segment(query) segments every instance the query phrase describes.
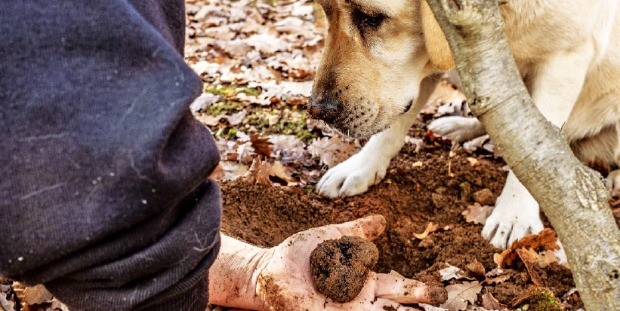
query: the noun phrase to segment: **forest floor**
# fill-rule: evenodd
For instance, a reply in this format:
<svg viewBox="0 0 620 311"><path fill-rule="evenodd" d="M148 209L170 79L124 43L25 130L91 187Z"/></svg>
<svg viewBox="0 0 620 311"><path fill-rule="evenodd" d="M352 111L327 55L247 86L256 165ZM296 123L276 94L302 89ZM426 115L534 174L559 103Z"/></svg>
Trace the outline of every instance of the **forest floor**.
<svg viewBox="0 0 620 311"><path fill-rule="evenodd" d="M482 226L503 186L507 170L504 162L493 151L493 145L486 136L459 146L436 137L425 129L430 121L443 115L468 114L461 106L464 97L447 79L442 82L407 137L405 146L391 164L385 179L365 194L349 198L327 199L315 193L315 184L326 171L358 151L364 142L344 137L321 122L310 119L305 110L325 39L327 24L319 7L311 1L250 1L188 0L186 60L205 82L204 93L191 107L197 118L211 129L218 142L223 162L212 177L222 182L223 206L222 232L260 246L274 246L292 234L313 227L342 222L373 214L383 215L388 221L386 232L375 241L381 254L376 271L388 273L393 270L407 277L445 286L450 298L443 306L417 306L426 310L532 310L541 303L551 303L567 310L577 310L583 307L567 264L559 262L554 252L556 237L552 229L528 238L504 252L493 248L481 235ZM10 289L22 298L24 310L61 310L60 305L47 296L26 302L23 286L15 285ZM615 205L614 214L620 220L620 209Z"/></svg>

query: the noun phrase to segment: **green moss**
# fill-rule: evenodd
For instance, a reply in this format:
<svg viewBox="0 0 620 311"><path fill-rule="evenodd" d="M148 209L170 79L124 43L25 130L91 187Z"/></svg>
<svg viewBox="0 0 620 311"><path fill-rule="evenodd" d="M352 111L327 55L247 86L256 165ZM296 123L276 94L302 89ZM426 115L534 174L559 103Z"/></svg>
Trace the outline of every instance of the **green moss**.
<svg viewBox="0 0 620 311"><path fill-rule="evenodd" d="M204 91L215 95L219 95L225 97L231 97L241 93L244 93L249 96L258 96L263 92L257 88L252 88L243 86L233 85L224 86L220 85L216 86L208 84L204 86Z"/></svg>
<svg viewBox="0 0 620 311"><path fill-rule="evenodd" d="M528 293L526 298L521 302L518 310L537 311L565 311L564 307L562 304L549 289L543 288L536 288Z"/></svg>
<svg viewBox="0 0 620 311"><path fill-rule="evenodd" d="M215 116L228 113L232 113L237 112L243 109L242 105L240 103L236 102L220 102L213 104L207 111L208 114Z"/></svg>
<svg viewBox="0 0 620 311"><path fill-rule="evenodd" d="M471 194L472 188L470 183L468 182L464 182L459 185L461 190L461 198L467 200Z"/></svg>

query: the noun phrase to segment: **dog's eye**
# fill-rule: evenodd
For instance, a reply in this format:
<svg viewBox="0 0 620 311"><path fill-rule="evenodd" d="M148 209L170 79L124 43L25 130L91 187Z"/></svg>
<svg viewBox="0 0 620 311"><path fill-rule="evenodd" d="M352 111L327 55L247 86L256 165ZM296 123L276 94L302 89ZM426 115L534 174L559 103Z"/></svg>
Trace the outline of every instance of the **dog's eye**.
<svg viewBox="0 0 620 311"><path fill-rule="evenodd" d="M372 28L376 28L381 25L382 22L384 21L385 17L384 15L378 15L376 16L369 16L365 17L363 21L364 25L365 25Z"/></svg>
<svg viewBox="0 0 620 311"><path fill-rule="evenodd" d="M369 29L375 29L379 27L385 20L387 16L383 14L368 14L360 10L355 10L353 13L353 19L354 23L358 25L360 28Z"/></svg>

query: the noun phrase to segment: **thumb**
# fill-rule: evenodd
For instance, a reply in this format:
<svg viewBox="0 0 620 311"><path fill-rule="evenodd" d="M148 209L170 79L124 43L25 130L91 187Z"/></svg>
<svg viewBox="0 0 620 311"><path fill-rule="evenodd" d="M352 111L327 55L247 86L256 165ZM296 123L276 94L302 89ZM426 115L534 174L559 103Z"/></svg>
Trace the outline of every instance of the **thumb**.
<svg viewBox="0 0 620 311"><path fill-rule="evenodd" d="M374 215L344 223L331 226L339 231L342 236L357 236L365 239L371 241L375 239L385 230L386 226L386 220L383 216L379 215Z"/></svg>

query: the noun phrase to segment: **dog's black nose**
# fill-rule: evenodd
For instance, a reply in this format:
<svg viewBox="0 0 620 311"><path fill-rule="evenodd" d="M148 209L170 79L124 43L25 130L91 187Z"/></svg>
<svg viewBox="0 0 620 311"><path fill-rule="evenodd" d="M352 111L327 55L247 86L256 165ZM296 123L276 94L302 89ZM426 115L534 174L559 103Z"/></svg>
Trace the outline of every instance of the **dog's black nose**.
<svg viewBox="0 0 620 311"><path fill-rule="evenodd" d="M309 113L313 118L320 119L328 123L333 123L338 120L341 115L343 109L341 103L336 99L330 96L318 99L313 98L310 103L309 108Z"/></svg>

